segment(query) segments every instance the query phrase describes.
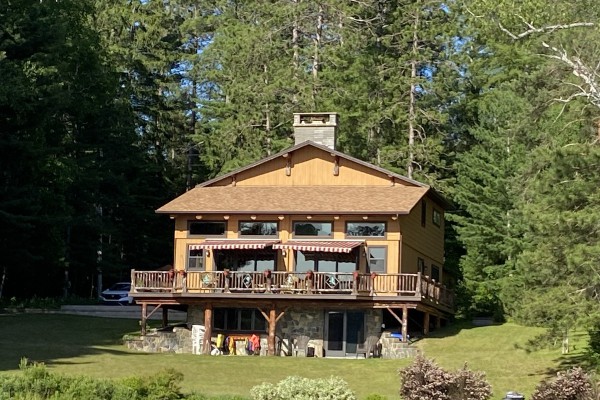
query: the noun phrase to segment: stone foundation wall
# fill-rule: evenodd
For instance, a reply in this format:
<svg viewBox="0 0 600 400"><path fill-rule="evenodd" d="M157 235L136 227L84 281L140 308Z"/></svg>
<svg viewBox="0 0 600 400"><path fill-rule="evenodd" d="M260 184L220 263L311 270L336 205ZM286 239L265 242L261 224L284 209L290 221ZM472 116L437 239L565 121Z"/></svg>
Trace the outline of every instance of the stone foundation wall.
<svg viewBox="0 0 600 400"><path fill-rule="evenodd" d="M277 355L284 356L293 356L293 340L300 335L305 335L310 338L308 346L315 348L315 357L322 357L324 344L325 312L321 309L288 309L279 322L277 328L276 347ZM191 329L180 327L175 327L172 332L165 332L155 331L143 337L127 339L125 344L128 348L146 352L192 353L192 338ZM390 336L391 332L381 332L381 326L383 319L382 310L378 309L365 309L366 336L376 336L380 338L382 358L405 358L414 357L418 352L417 348ZM188 326L204 324L204 309L198 306L189 306L187 322ZM247 355L245 348L245 340L235 341L236 355ZM268 346L266 333L260 333L261 348L260 355L266 355ZM216 344L217 334L212 337L212 342Z"/></svg>
<svg viewBox="0 0 600 400"><path fill-rule="evenodd" d="M155 331L143 336L132 338L125 338L124 341L127 348L134 350L152 353L192 353L192 337L191 330L183 327L175 327L172 332L165 332Z"/></svg>

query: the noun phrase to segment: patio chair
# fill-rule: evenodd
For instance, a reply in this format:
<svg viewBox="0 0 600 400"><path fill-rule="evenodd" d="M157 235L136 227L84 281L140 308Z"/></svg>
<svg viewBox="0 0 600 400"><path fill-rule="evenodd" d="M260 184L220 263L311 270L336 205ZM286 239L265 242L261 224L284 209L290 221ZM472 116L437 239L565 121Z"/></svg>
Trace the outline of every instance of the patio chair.
<svg viewBox="0 0 600 400"><path fill-rule="evenodd" d="M357 344L356 354L356 358L358 358L359 354L364 354L365 358L370 358L371 354L375 354L375 347L380 338L372 335L367 337L367 339L362 343Z"/></svg>
<svg viewBox="0 0 600 400"><path fill-rule="evenodd" d="M296 336L295 343L293 348L293 352L297 358L299 351L304 352L304 355L307 356L308 352L307 353L308 343L310 339L309 336L304 335Z"/></svg>

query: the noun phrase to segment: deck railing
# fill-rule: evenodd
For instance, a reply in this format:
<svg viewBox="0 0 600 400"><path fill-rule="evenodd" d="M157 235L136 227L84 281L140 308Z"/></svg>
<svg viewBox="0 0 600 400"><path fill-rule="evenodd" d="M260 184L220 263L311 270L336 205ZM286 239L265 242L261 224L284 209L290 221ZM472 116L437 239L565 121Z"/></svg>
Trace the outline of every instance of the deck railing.
<svg viewBox="0 0 600 400"><path fill-rule="evenodd" d="M380 296L398 296L417 297L449 307L453 307L453 292L426 276L419 274L371 274L335 272L295 272L273 271L263 272L231 271L141 271L131 270L132 292L207 293L249 293L298 294L312 294L317 295L338 294Z"/></svg>

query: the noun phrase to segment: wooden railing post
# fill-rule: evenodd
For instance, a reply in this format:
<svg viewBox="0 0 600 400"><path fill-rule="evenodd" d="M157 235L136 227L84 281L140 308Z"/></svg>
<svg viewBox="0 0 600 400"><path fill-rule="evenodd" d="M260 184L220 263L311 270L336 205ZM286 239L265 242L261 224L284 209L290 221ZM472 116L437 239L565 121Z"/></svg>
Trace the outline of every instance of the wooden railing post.
<svg viewBox="0 0 600 400"><path fill-rule="evenodd" d="M135 269L132 269L131 272L131 291L135 293L137 290L136 285L137 287L135 276Z"/></svg>
<svg viewBox="0 0 600 400"><path fill-rule="evenodd" d="M307 294L313 294L313 287L314 283L313 278L314 278L314 274L312 271L308 271L306 275L306 290Z"/></svg>
<svg viewBox="0 0 600 400"><path fill-rule="evenodd" d="M357 295L358 293L358 289L360 277L360 275L359 271L354 271L353 274L352 295Z"/></svg>
<svg viewBox="0 0 600 400"><path fill-rule="evenodd" d="M416 296L421 296L421 287L422 277L421 272L418 272L417 275L417 285L415 292Z"/></svg>

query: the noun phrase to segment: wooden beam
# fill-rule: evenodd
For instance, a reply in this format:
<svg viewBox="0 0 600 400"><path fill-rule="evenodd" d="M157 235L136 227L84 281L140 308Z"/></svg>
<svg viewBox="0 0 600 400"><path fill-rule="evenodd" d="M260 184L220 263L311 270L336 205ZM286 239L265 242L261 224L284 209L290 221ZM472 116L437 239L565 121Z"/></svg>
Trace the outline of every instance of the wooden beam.
<svg viewBox="0 0 600 400"><path fill-rule="evenodd" d="M141 319L140 323L141 327L141 335L144 336L146 335L146 329L147 309L147 305L148 304L144 303L142 305L141 315Z"/></svg>
<svg viewBox="0 0 600 400"><path fill-rule="evenodd" d="M278 322L284 315L287 310L286 308L285 310L281 311L277 317L276 318L276 322Z"/></svg>
<svg viewBox="0 0 600 400"><path fill-rule="evenodd" d="M208 303L205 307L204 314L204 322L205 330L202 347L203 349L203 354L210 355L211 349L212 324L212 319L213 313L212 304Z"/></svg>
<svg viewBox="0 0 600 400"><path fill-rule="evenodd" d="M162 326L163 328L167 326L168 326L169 321L168 314L168 308L164 307L162 307Z"/></svg>
<svg viewBox="0 0 600 400"><path fill-rule="evenodd" d="M268 338L267 343L268 341L268 356L275 356L276 346L276 333L277 317L275 307L273 304L269 314Z"/></svg>
<svg viewBox="0 0 600 400"><path fill-rule="evenodd" d="M427 312L424 313L423 328L423 334L428 336L429 332L430 318L430 314Z"/></svg>
<svg viewBox="0 0 600 400"><path fill-rule="evenodd" d="M407 343L408 341L408 307L404 306L402 308L402 342Z"/></svg>
<svg viewBox="0 0 600 400"><path fill-rule="evenodd" d="M386 308L397 320L401 325L403 322L402 318L401 318L392 310L390 306L387 306Z"/></svg>

